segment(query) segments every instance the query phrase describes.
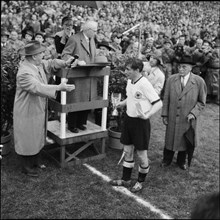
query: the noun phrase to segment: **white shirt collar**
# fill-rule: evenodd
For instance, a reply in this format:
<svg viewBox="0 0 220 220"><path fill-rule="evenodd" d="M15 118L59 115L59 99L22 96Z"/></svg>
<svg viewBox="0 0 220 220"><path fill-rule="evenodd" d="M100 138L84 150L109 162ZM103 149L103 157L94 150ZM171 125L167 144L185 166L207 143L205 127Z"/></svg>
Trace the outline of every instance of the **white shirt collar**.
<svg viewBox="0 0 220 220"><path fill-rule="evenodd" d="M188 74L183 77L182 77L184 81L184 87L188 81L188 80L190 76L190 71Z"/></svg>
<svg viewBox="0 0 220 220"><path fill-rule="evenodd" d="M89 42L89 38L83 33L84 36L87 42Z"/></svg>

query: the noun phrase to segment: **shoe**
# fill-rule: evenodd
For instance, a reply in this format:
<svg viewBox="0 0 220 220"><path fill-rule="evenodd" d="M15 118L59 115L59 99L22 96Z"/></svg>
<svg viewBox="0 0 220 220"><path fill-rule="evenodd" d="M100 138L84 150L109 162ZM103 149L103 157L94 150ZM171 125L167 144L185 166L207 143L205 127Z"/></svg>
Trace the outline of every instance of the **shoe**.
<svg viewBox="0 0 220 220"><path fill-rule="evenodd" d="M51 144L55 143L54 140L50 139L52 138L46 137L46 144Z"/></svg>
<svg viewBox="0 0 220 220"><path fill-rule="evenodd" d="M111 180L110 183L112 186L119 186L130 187L131 185L131 180L126 181L124 180L120 180L122 179L118 180Z"/></svg>
<svg viewBox="0 0 220 220"><path fill-rule="evenodd" d="M170 165L171 163L166 162L162 162L160 165L160 167L166 167Z"/></svg>
<svg viewBox="0 0 220 220"><path fill-rule="evenodd" d="M22 169L22 173L26 174L27 176L34 177L38 177L39 176L37 172L38 171L36 171L32 169L27 167L23 167Z"/></svg>
<svg viewBox="0 0 220 220"><path fill-rule="evenodd" d="M178 165L182 170L186 170L187 168L186 164L182 164Z"/></svg>
<svg viewBox="0 0 220 220"><path fill-rule="evenodd" d="M85 126L81 125L77 127L79 128L79 129L84 131L85 130L87 129Z"/></svg>
<svg viewBox="0 0 220 220"><path fill-rule="evenodd" d="M46 166L43 164L39 164L37 167L41 169L46 169Z"/></svg>
<svg viewBox="0 0 220 220"><path fill-rule="evenodd" d="M68 128L68 130L69 130L73 133L78 133L80 131L76 128Z"/></svg>
<svg viewBox="0 0 220 220"><path fill-rule="evenodd" d="M46 169L46 166L43 164L35 164L34 167L41 169Z"/></svg>
<svg viewBox="0 0 220 220"><path fill-rule="evenodd" d="M143 187L141 182L136 182L136 184L131 188L131 192L133 193L140 192L138 191L142 190Z"/></svg>

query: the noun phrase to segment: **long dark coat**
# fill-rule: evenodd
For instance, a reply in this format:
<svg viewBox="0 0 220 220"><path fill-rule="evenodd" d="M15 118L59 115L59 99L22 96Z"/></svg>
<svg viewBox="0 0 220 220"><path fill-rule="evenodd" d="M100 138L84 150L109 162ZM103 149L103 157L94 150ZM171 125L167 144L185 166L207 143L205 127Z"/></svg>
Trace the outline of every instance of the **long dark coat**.
<svg viewBox="0 0 220 220"><path fill-rule="evenodd" d="M206 101L207 89L206 85L204 81L201 77L191 73L189 79L182 92L181 88L180 75L178 74L171 75L168 79L166 84L162 112L162 117L168 117L168 124L166 129L165 140L165 145L166 149L174 151L185 151L187 146L183 135L188 129L190 125L187 120L188 113L192 113L196 117L195 128L195 145L196 147L199 138L198 134L197 127L198 118L202 110L204 109Z"/></svg>
<svg viewBox="0 0 220 220"><path fill-rule="evenodd" d="M79 60L83 60L87 63L85 64L93 63L96 55L96 49L94 39L91 39L91 54L90 52L88 44L83 33L81 32L71 36L67 42L61 56L63 60L67 60L70 56L73 56L77 54L79 56ZM95 79L89 78L78 78L72 79L74 78L70 79L69 79L68 83L73 84L75 84L76 88L75 88L74 92L69 92L67 95L67 103L81 102L86 101L90 101L96 98L97 98L96 83Z"/></svg>

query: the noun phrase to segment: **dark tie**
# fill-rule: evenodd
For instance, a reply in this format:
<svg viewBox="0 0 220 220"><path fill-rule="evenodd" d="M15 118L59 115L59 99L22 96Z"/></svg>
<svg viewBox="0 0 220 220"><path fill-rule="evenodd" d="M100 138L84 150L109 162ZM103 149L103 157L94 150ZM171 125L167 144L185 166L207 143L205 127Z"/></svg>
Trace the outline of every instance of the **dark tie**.
<svg viewBox="0 0 220 220"><path fill-rule="evenodd" d="M88 41L89 46L90 56L92 55L91 52L92 52L91 47L91 39L89 37L89 43Z"/></svg>

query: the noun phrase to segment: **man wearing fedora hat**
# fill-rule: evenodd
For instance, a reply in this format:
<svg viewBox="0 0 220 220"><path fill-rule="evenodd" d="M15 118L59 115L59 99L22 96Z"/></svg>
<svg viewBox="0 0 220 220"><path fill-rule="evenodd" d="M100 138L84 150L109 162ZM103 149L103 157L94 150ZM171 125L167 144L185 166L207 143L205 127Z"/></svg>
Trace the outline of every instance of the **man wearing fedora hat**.
<svg viewBox="0 0 220 220"><path fill-rule="evenodd" d="M56 70L60 68L71 67L76 66L77 61L71 64L74 58L72 57L66 61L54 59L55 60L42 60L45 49L39 42L34 40L29 42L25 47L19 50L20 55L25 56L24 61L20 63L16 79L16 83L17 81L13 112L14 138L15 150L17 154L21 156L22 162L22 172L30 176L37 177L38 175L37 171L33 169L34 165L39 165L38 160L39 154L45 143L46 134L47 110L47 97L55 98L57 91L67 91L69 92L75 89L75 85L67 85L65 81L58 85L48 85L48 78L50 75L50 70Z"/></svg>
<svg viewBox="0 0 220 220"><path fill-rule="evenodd" d="M195 128L195 145L197 145L198 133L197 128L198 118L205 106L206 101L207 89L206 85L204 81L200 76L196 75L191 72L194 64L190 56L183 56L178 65L178 74L171 75L168 79L166 83L164 96L163 101L162 116L164 125L166 125L165 145L163 153L163 160L161 164L162 168L170 165L172 161L175 151L178 151L177 158L177 164L181 169L186 170L186 156L187 144L184 138L184 134L189 128L192 119L194 122Z"/></svg>
<svg viewBox="0 0 220 220"><path fill-rule="evenodd" d="M102 55L108 58L109 61L110 57L110 51L115 51L115 49L111 46L109 42L105 41L103 41L99 43L97 47L98 48L97 53L97 55Z"/></svg>

